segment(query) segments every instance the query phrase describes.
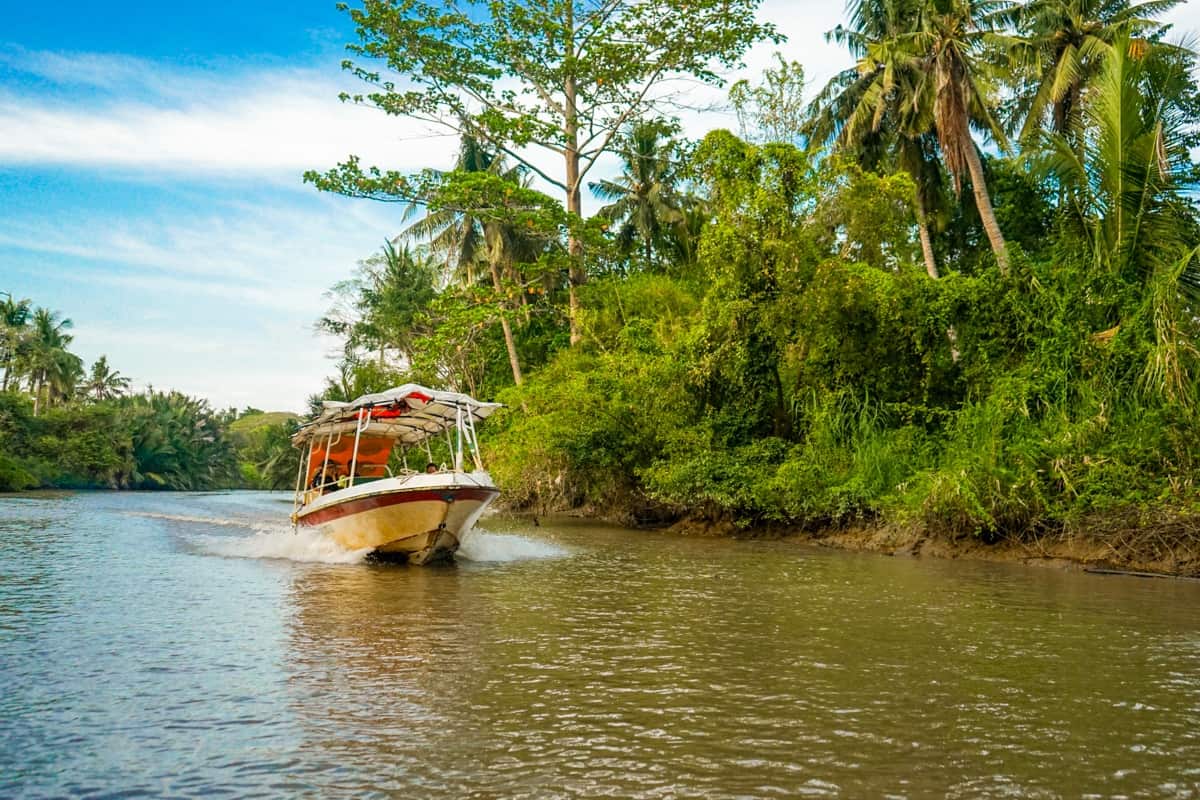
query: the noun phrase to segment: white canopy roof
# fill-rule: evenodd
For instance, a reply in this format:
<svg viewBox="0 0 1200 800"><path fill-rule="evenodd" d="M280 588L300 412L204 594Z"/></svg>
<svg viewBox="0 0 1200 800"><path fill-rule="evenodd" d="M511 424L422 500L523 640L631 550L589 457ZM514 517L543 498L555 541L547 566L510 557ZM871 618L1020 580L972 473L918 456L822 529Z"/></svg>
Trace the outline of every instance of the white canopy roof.
<svg viewBox="0 0 1200 800"><path fill-rule="evenodd" d="M360 420L368 422L361 432L365 436L390 436L406 446L416 444L456 426L461 415L465 423L468 414L477 422L484 420L503 404L478 401L466 394L436 390L410 383L378 393L363 395L350 402L323 401L321 414L303 425L293 438L295 444L300 445L315 437L348 432L353 433Z"/></svg>

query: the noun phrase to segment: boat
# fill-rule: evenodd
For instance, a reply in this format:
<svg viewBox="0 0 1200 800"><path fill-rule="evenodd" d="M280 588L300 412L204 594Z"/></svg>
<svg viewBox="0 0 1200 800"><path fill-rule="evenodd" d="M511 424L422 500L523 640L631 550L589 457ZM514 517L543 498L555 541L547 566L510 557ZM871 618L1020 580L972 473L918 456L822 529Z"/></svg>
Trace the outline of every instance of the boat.
<svg viewBox="0 0 1200 800"><path fill-rule="evenodd" d="M415 384L407 384L378 393L364 395L349 402L323 401L320 413L299 428L292 443L304 452L298 470L292 520L293 528L314 528L348 550L368 549L380 557L422 565L451 559L463 537L499 492L482 463L475 426L503 406L497 403L482 402L462 393L435 390ZM420 469L410 468L410 457L419 459ZM435 460L434 442L444 461Z"/></svg>

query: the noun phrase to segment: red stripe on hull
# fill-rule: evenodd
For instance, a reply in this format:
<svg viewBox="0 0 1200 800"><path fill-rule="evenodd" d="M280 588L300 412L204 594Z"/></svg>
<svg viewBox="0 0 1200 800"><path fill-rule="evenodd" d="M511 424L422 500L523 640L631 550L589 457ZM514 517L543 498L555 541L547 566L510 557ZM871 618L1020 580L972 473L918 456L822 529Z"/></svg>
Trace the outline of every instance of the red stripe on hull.
<svg viewBox="0 0 1200 800"><path fill-rule="evenodd" d="M499 490L476 488L456 488L450 489L417 490L394 492L358 498L317 510L301 516L296 521L303 526L313 526L344 517L380 508L411 502L433 501L450 502L461 500L487 501L499 494Z"/></svg>

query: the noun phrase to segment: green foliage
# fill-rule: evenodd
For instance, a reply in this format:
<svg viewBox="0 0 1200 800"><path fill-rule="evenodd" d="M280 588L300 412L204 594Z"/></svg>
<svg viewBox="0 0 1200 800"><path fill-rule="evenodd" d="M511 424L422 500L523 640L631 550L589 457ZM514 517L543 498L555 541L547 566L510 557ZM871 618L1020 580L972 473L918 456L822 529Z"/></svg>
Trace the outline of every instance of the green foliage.
<svg viewBox="0 0 1200 800"><path fill-rule="evenodd" d="M174 393L151 393L89 404L71 404L52 408L34 417L31 400L11 391L0 395L0 490L47 487L68 488L141 488L208 489L238 485L233 450L217 420L205 402Z"/></svg>
<svg viewBox="0 0 1200 800"><path fill-rule="evenodd" d="M641 519L689 513L753 524L771 522L825 527L873 519L908 520L950 537L1022 535L1075 524L1093 514L1146 505L1189 507L1196 502L1196 324L1179 286L1191 253L1147 277L1095 270L1091 259L1056 255L1070 238L1071 221L1046 212L1029 223L1029 239L1043 255L1034 259L1015 247L1008 275L984 262L934 281L918 266L909 228L894 223L914 187L907 175L880 176L834 158L815 167L795 148L755 147L719 131L699 145L692 168L702 180L711 210L692 275L614 276L587 288L584 348L559 353L523 387L508 393L504 428L488 438L488 451L500 483L521 505L635 509ZM1017 217L1016 204L1045 210L1050 202L1036 180L1005 163L998 212Z"/></svg>
<svg viewBox="0 0 1200 800"><path fill-rule="evenodd" d="M134 461L128 480L129 488L159 488L185 490L220 488L235 485L239 474L233 447L217 417L205 401L175 392L152 392L131 396L117 402L129 431Z"/></svg>
<svg viewBox="0 0 1200 800"><path fill-rule="evenodd" d="M254 411L240 417L227 427L227 436L236 452L242 485L252 488L279 490L294 488L299 467L300 452L292 446L291 438L298 428L299 419L296 415L285 412L262 412Z"/></svg>
<svg viewBox="0 0 1200 800"><path fill-rule="evenodd" d="M730 100L737 114L741 134L744 139L755 141L798 144L804 125L806 106L804 101L805 75L802 63L795 61L788 61L779 53L775 53L776 68L764 70L762 82L756 85L744 79L733 84L729 91Z"/></svg>
<svg viewBox="0 0 1200 800"><path fill-rule="evenodd" d="M773 26L755 21L756 0L695 0L683 6L672 0L598 2L590 0L534 5L516 0L439 2L366 0L359 9L343 6L355 24L359 41L348 48L360 61L347 61L343 66L368 84L369 92L351 99L372 104L391 114L438 120L521 158L517 149L536 144L573 161L581 179L627 120L647 115L657 100L656 86L664 80L687 76L718 84L717 65L732 66L753 41L775 37ZM569 194L579 191L570 174L549 179Z"/></svg>
<svg viewBox="0 0 1200 800"><path fill-rule="evenodd" d="M370 4L353 13L361 43L354 51L416 81L406 93L360 64L350 68L378 90L367 99L391 112L438 118L470 132L455 170L409 176L347 164L314 179L320 187L358 196L419 202L430 212L419 228L457 280L418 301L382 339L381 351L412 341L395 372L348 351L337 390L379 388L392 375L502 399L508 406L484 432L487 458L510 503L535 508L582 508L641 521L700 515L743 524L843 525L880 519L907 522L950 537L1024 536L1081 524L1094 515L1136 509L1195 511L1200 427L1199 221L1194 201L1197 92L1189 50L1165 43L1156 17L1174 4L1035 0L1022 8L981 0L872 0L851 5L849 25L831 33L857 60L801 110L802 68L782 56L760 85L738 84L732 94L750 141L716 130L697 142L678 142L676 129L625 96L644 64L620 65L614 87L599 88L611 55L644 40L608 41L570 64L560 56L593 4L571 3L529 11L526 4ZM572 135L585 135L554 107L572 77L591 115L602 92L614 91L598 148L579 154ZM592 221L578 219L578 182L605 148L622 152L623 174L591 185L608 204ZM500 155L533 144L558 148L575 187L549 173L505 169ZM766 30L744 28L747 3L732 5L735 21L699 48L732 53ZM683 7L617 3L617 27L657 8L668 22ZM567 191L565 208L528 185L532 173ZM706 1L690 9L698 21L716 8ZM1021 151L1009 154L1006 132L1018 132ZM517 256L522 234L537 244Z"/></svg>

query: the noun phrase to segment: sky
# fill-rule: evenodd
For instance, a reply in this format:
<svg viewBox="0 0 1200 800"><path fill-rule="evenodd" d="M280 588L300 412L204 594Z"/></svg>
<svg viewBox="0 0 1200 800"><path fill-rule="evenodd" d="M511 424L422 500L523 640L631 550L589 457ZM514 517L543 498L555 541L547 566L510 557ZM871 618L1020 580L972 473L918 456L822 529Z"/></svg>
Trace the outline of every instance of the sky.
<svg viewBox="0 0 1200 800"><path fill-rule="evenodd" d="M315 335L312 324L331 304L326 292L402 228L401 206L320 194L299 179L304 170L330 168L353 152L365 162L397 170L450 167L457 140L418 123L338 102L338 92L357 88L339 66L354 29L332 0L178 3L67 1L39 4L2 0L0 38L0 291L61 312L74 322L72 349L89 364L102 354L139 388L175 389L209 399L212 405L300 411L333 368L334 341ZM846 53L825 42L822 35L844 19L840 3L764 0L759 13L789 38L783 45L761 44L746 55L744 68L727 76L757 78L776 50L803 64L813 90L852 62ZM697 137L713 127L737 127L732 112L720 109L684 115L685 133ZM1200 31L1200 3L1177 7L1168 17L1181 31ZM697 87L688 103L701 106L722 102L724 92Z"/></svg>

